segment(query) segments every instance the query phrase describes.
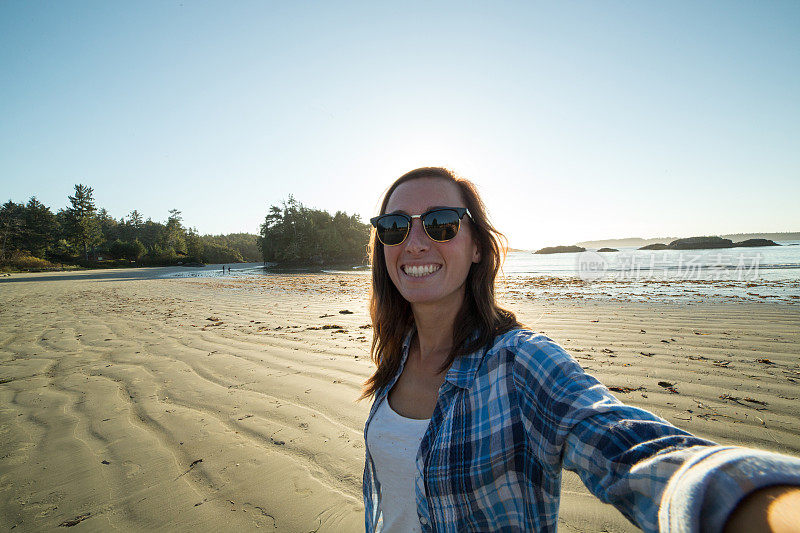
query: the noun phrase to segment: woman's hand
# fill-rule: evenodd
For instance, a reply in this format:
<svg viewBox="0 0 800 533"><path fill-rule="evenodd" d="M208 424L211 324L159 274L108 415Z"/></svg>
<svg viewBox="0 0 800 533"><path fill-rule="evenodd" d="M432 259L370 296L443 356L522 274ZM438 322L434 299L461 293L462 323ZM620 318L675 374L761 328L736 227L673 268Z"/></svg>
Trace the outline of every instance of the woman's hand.
<svg viewBox="0 0 800 533"><path fill-rule="evenodd" d="M800 533L800 487L794 486L780 485L761 489L751 494L741 501L728 518L723 533L749 533L764 532L787 533Z"/></svg>

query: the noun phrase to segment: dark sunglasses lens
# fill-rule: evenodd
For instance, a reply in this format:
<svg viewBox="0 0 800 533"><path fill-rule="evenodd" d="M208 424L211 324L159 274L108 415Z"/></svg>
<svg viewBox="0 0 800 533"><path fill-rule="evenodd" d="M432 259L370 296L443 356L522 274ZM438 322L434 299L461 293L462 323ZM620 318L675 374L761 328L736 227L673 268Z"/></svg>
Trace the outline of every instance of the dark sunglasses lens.
<svg viewBox="0 0 800 533"><path fill-rule="evenodd" d="M454 238L458 232L460 220L456 211L446 209L429 212L425 217L424 224L425 230L431 239L441 242L450 240Z"/></svg>
<svg viewBox="0 0 800 533"><path fill-rule="evenodd" d="M377 221L376 228L379 240L386 245L396 245L402 243L408 232L408 222L404 217L393 215L388 216L382 217Z"/></svg>

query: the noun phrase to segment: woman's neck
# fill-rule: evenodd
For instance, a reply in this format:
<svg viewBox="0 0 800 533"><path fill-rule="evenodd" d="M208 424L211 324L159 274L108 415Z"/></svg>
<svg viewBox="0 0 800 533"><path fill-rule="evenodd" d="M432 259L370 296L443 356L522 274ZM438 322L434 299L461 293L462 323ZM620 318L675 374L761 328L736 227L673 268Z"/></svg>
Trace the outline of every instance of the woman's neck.
<svg viewBox="0 0 800 533"><path fill-rule="evenodd" d="M460 298L455 298L447 302L438 302L434 305L417 304L412 306L417 333L415 339L419 350L418 354L419 360L423 367L429 369L438 369L447 358L452 349L454 323L463 303L463 293Z"/></svg>

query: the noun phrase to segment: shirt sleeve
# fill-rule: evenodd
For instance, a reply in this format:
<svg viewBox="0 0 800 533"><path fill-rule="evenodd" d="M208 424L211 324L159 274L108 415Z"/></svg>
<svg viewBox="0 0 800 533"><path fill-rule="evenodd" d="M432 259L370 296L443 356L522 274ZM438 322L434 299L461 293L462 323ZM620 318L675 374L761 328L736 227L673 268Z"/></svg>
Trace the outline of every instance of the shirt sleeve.
<svg viewBox="0 0 800 533"><path fill-rule="evenodd" d="M645 410L622 404L595 378L585 373L573 358L559 345L542 335L519 347L515 361L515 385L518 391L523 420L536 454L558 474L562 467L576 472L590 491L602 501L613 505L632 522L644 531L688 532L693 531L721 531L729 514L743 497L757 489L778 484L800 485L800 459L774 453L738 447L723 446L694 436Z"/></svg>

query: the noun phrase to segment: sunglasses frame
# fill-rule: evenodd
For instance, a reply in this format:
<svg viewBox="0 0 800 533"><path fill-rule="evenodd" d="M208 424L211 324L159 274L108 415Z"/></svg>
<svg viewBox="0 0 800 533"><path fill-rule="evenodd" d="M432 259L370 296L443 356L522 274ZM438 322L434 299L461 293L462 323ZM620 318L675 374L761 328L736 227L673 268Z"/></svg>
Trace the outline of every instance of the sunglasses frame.
<svg viewBox="0 0 800 533"><path fill-rule="evenodd" d="M379 242L385 246L400 246L409 236L414 219L419 218L422 223L423 229L427 237L435 242L442 243L450 241L457 235L460 228L460 222L466 214L472 220L471 214L467 208L461 207L435 207L421 214L414 215L410 215L403 213L389 213L377 216L370 219L371 225L376 228L376 236ZM424 221L425 217L437 211L445 211L448 210L457 213L458 227L454 236L450 239L440 240L435 239L429 234ZM396 244L386 244L380 239L380 235L377 230L377 225L380 220L389 216L399 216L406 219L408 223L406 233L402 240Z"/></svg>

